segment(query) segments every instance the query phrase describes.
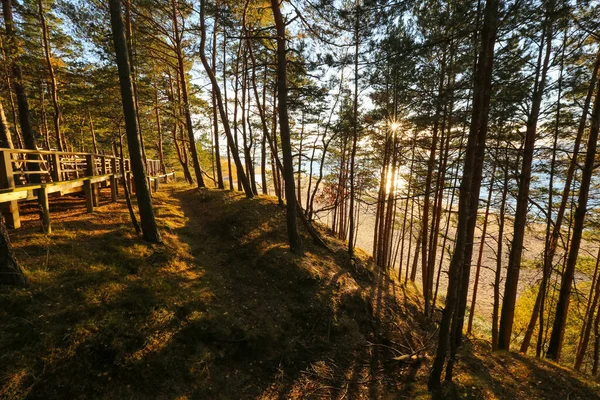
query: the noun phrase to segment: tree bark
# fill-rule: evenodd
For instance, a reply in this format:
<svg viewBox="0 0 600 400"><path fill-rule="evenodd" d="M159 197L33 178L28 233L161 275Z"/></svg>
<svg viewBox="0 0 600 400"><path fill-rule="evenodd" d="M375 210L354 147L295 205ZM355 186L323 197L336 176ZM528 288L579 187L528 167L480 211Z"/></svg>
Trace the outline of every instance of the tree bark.
<svg viewBox="0 0 600 400"><path fill-rule="evenodd" d="M547 15L543 30L536 71L536 76L531 111L528 118L517 199L514 223L513 238L509 255L500 322L498 348L502 350L509 350L516 303L518 283L521 263L529 197L533 157L540 109L545 87L552 46L552 23ZM553 6L548 4L548 14L553 11ZM545 42L545 57L543 51Z"/></svg>
<svg viewBox="0 0 600 400"><path fill-rule="evenodd" d="M188 92L186 74L183 57L182 40L182 34L179 28L179 24L177 16L178 4L178 0L171 0L172 12L172 20L175 38L175 50L176 54L181 94L183 105L183 110L185 119L189 142L196 179L199 188L205 187L204 181L198 155L191 116L191 111Z"/></svg>
<svg viewBox="0 0 600 400"><path fill-rule="evenodd" d="M11 66L12 80L12 86L17 98L18 116L25 148L31 150L37 150L37 144L36 137L31 125L30 118L30 112L27 98L22 76L22 71L17 57L18 47L12 11L12 0L2 0L2 6L7 40L5 52ZM36 163L28 166L30 171L39 171L39 165ZM39 183L39 175L32 175L32 183Z"/></svg>
<svg viewBox="0 0 600 400"><path fill-rule="evenodd" d="M505 220L506 204L508 192L509 174L509 166L508 147L506 147L506 152L505 156L506 164L503 170L504 180L502 188L502 192L498 218L498 233L496 257L496 267L493 288L493 299L494 297L492 315L492 350L494 351L498 349L498 330L499 320L500 298L500 284L502 268L502 261L504 246L504 236Z"/></svg>
<svg viewBox="0 0 600 400"><path fill-rule="evenodd" d="M12 140L12 136L10 130L6 117L2 103L2 99L0 99L0 146L5 148L14 149L14 145Z"/></svg>
<svg viewBox="0 0 600 400"><path fill-rule="evenodd" d="M53 118L56 142L59 151L64 151L64 139L60 127L62 116L62 112L59 105L57 82L54 68L51 59L51 51L48 37L49 33L43 6L43 0L38 0L39 13L42 30L42 35L45 59L46 59L47 66L50 79L50 92L54 111Z"/></svg>
<svg viewBox="0 0 600 400"><path fill-rule="evenodd" d="M287 76L286 39L285 24L281 12L278 0L271 0L271 8L275 22L277 37L277 73L280 132L283 157L284 176L286 199L286 215L289 245L293 253L301 255L303 253L302 242L297 229L297 213L295 197L295 187L289 123L287 98L288 96L287 89Z"/></svg>
<svg viewBox="0 0 600 400"><path fill-rule="evenodd" d="M27 286L27 280L14 255L6 226L2 215L0 215L0 284L14 286Z"/></svg>
<svg viewBox="0 0 600 400"><path fill-rule="evenodd" d="M214 149L217 180L217 187L220 189L224 189L224 185L221 162L220 149L220 140L216 96L214 89L211 92L213 126L214 142ZM216 11L214 22L212 44L212 64L213 74L216 74L216 64L218 21L218 11ZM219 3L216 1L215 10L219 10ZM222 68L226 68L225 63Z"/></svg>
<svg viewBox="0 0 600 400"><path fill-rule="evenodd" d="M200 57L205 70L209 78L217 100L217 103L222 122L227 138L230 150L238 172L238 179L241 183L245 191L246 197L250 198L255 197L247 177L243 170L243 166L239 157L238 149L234 140L224 108L221 92L215 76L212 72L212 69L208 63L205 53L206 36L205 17L204 13L205 7L205 0L201 0L200 7L201 40L200 47Z"/></svg>
<svg viewBox="0 0 600 400"><path fill-rule="evenodd" d="M481 266L482 266L483 252L485 244L490 209L492 197L495 174L496 164L494 161L491 174L490 186L489 188L483 225L476 267L476 272L471 303L469 313L467 328L467 333L471 334L478 289Z"/></svg>
<svg viewBox="0 0 600 400"><path fill-rule="evenodd" d="M349 214L349 225L348 252L351 258L354 256L354 243L355 221L354 216L355 194L355 163L358 139L358 85L359 77L358 64L360 40L359 34L360 22L360 5L358 1L356 3L356 9L354 38L355 42L354 67L354 89L353 94L352 147L350 157L350 191Z"/></svg>
<svg viewBox="0 0 600 400"><path fill-rule="evenodd" d="M595 167L594 163L597 150L598 135L600 126L600 85L598 85L592 113L590 131L587 144L585 163L583 167L577 207L575 212L573 232L566 265L562 278L552 331L547 353L547 357L556 361L560 360L563 339L569 305L572 284L577 260L583 233L584 222L586 213L591 180Z"/></svg>
<svg viewBox="0 0 600 400"><path fill-rule="evenodd" d="M131 194L127 177L122 169L122 175L121 179L124 191L124 194L131 221L135 231L138 234L143 233L137 219L131 200ZM119 126L119 145L121 166L125 165L122 136L121 132L121 128Z"/></svg>
<svg viewBox="0 0 600 400"><path fill-rule="evenodd" d="M600 248L597 255L594 275L595 281L593 281L588 303L587 314L582 327L582 331L580 335L580 342L576 354L576 359L574 364L574 368L576 371L580 371L589 342L591 332L595 318L594 317L600 296L600 276L598 275L600 262Z"/></svg>
<svg viewBox="0 0 600 400"><path fill-rule="evenodd" d="M438 346L431 372L428 381L428 389L433 390L438 390L441 384L440 380L447 354L449 342L451 338L454 348L457 339L451 337L450 330L460 291L459 285L468 285L468 281L464 280L463 268L470 263L470 259L466 260L465 255L467 244L468 230L473 230L475 225L471 222L476 216L477 203L480 183L472 180L481 175L482 164L478 160L483 158L487 128L487 124L491 91L491 86L494 57L494 48L497 33L499 0L488 0L485 7L481 41L482 44L476 71L473 98L473 106L470 130L468 138L463 171L463 176L460 187L458 219L457 235L455 247L449 269L449 280L445 306L440 324ZM452 380L453 357L456 349L452 348L451 355L446 371L446 380ZM453 333L457 332L456 326Z"/></svg>
<svg viewBox="0 0 600 400"><path fill-rule="evenodd" d="M109 0L110 16L121 89L121 93L130 159L136 187L136 194L140 216L142 232L144 239L150 242L160 243L161 239L156 222L152 205L151 196L141 152L135 108L130 70L129 58L122 17L121 4L119 0Z"/></svg>

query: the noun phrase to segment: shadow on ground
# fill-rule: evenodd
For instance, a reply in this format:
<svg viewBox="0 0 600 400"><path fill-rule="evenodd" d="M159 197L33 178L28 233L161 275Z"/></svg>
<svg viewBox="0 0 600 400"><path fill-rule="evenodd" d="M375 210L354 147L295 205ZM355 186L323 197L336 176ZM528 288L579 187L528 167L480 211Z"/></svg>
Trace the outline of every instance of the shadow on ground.
<svg viewBox="0 0 600 400"><path fill-rule="evenodd" d="M370 269L364 253L351 263L341 242L329 239L333 254L315 246L304 236L306 255L298 258L287 249L284 211L273 198L263 197L249 200L237 193L193 189L177 184L165 185L153 200L164 241L163 245L148 245L133 234L123 202L108 203L108 193L103 193L103 205L92 214L86 214L82 198L64 197L51 204L54 232L49 238L40 233L35 205L24 207L25 227L13 234L16 251L32 284L26 289L0 289L0 398L94 398L111 399L134 398L284 399L291 398L390 398L401 399L430 398L425 386L429 357L401 363L393 357L417 352L430 353L435 340L435 327L422 318L415 288L400 285L383 271ZM476 377L464 372L465 383L457 383L456 397L478 398L486 393L501 398L520 398L518 373L512 386L504 387L489 361L474 354L464 362L470 368L491 370Z"/></svg>
<svg viewBox="0 0 600 400"><path fill-rule="evenodd" d="M419 334L398 318L395 298L398 287L386 274L369 271L350 263L339 243L333 241L334 255L315 247L305 237L306 257L292 256L285 245L284 211L269 197L247 200L238 194L214 191L198 191L174 184L155 196L156 212L166 244L149 246L133 234L123 203L110 204L104 190L102 204L93 214L86 214L83 199L70 195L51 202L54 233L48 237L40 233L36 204L23 206L24 228L13 233L15 248L31 283L28 289L1 289L0 298L0 350L4 357L0 370L0 398L73 398L182 397L201 398L380 397L387 393L409 392L421 364L402 365L391 358L422 345Z"/></svg>

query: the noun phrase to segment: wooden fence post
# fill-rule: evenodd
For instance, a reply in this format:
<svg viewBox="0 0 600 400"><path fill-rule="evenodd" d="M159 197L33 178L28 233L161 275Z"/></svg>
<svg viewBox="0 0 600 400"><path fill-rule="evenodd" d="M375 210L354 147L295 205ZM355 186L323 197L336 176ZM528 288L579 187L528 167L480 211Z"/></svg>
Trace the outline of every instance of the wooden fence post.
<svg viewBox="0 0 600 400"><path fill-rule="evenodd" d="M49 202L47 188L43 185L38 191L38 200L41 206L42 210L42 227L44 232L48 234L52 233L51 225L50 223Z"/></svg>
<svg viewBox="0 0 600 400"><path fill-rule="evenodd" d="M3 149L0 153L0 186L3 188L15 188L15 183L12 162L11 152ZM17 201L11 201L0 205L0 209L6 220L7 225L17 229L21 227L19 211L19 206Z"/></svg>
<svg viewBox="0 0 600 400"><path fill-rule="evenodd" d="M111 165L111 171L112 173L110 178L111 198L112 202L116 202L117 200L118 193L117 174L117 168L116 157L112 157L110 161Z"/></svg>
<svg viewBox="0 0 600 400"><path fill-rule="evenodd" d="M87 178L84 182L84 189L86 204L87 212L91 212L90 213L94 211L94 205L92 188L91 181Z"/></svg>
<svg viewBox="0 0 600 400"><path fill-rule="evenodd" d="M86 196L86 201L88 212L92 212L94 207L97 207L99 203L98 195L97 186L96 184L92 184L90 180L86 180L84 183L84 189ZM91 177L95 175L95 158L93 154L86 154L86 177Z"/></svg>
<svg viewBox="0 0 600 400"><path fill-rule="evenodd" d="M60 153L54 153L51 155L52 169L52 180L55 182L62 181L62 168L60 158Z"/></svg>

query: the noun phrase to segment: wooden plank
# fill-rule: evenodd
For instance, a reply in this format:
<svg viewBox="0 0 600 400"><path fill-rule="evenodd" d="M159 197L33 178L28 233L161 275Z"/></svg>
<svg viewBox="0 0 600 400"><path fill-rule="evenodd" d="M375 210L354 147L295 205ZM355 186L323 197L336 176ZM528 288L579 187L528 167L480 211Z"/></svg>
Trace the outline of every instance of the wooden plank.
<svg viewBox="0 0 600 400"><path fill-rule="evenodd" d="M90 183L98 183L108 181L110 180L111 174L107 174L109 175L105 175L95 176L88 179L92 182Z"/></svg>
<svg viewBox="0 0 600 400"><path fill-rule="evenodd" d="M45 185L47 189L48 193L63 192L67 191L74 188L80 188L84 186L85 179L79 179L72 181L66 181L56 184L49 184Z"/></svg>
<svg viewBox="0 0 600 400"><path fill-rule="evenodd" d="M70 194L75 193L79 193L83 191L83 184L82 186L69 189L61 190L60 193L62 195Z"/></svg>
<svg viewBox="0 0 600 400"><path fill-rule="evenodd" d="M50 172L46 171L14 171L14 174L17 175L50 175Z"/></svg>
<svg viewBox="0 0 600 400"><path fill-rule="evenodd" d="M0 203L2 203L14 201L27 199L28 195L28 191L13 191L15 192L0 193Z"/></svg>

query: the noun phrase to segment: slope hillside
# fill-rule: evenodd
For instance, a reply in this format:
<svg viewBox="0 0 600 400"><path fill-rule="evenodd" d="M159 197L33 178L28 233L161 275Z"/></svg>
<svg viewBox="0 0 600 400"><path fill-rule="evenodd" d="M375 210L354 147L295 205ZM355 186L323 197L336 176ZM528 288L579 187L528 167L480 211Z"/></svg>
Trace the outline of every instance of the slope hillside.
<svg viewBox="0 0 600 400"><path fill-rule="evenodd" d="M13 233L14 247L31 283L27 289L0 288L0 398L12 399L89 398L115 399L138 398L186 399L389 398L431 398L426 389L426 379L437 336L435 323L423 318L417 289L398 284L394 277L372 267L363 252L353 261L347 257L343 243L327 237L332 253L316 246L305 236L306 256L294 256L287 250L283 211L270 196L247 200L239 193L192 189L175 183L161 188L154 201L165 244L149 246L133 234L124 203L105 203L93 214L86 214L82 199L65 196L53 205L54 233L48 238L40 233L33 205L24 228ZM561 367L512 354L490 354L486 344L474 341L464 345L455 384L446 388L443 398L552 398L587 399L600 398L600 387Z"/></svg>

